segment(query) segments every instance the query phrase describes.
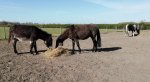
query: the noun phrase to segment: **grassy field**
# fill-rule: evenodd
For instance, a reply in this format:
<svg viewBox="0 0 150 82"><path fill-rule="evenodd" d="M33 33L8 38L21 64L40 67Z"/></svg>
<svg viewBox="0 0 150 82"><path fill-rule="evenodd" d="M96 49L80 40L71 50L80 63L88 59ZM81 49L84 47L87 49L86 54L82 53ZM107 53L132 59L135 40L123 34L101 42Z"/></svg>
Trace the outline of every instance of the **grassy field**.
<svg viewBox="0 0 150 82"><path fill-rule="evenodd" d="M43 30L53 35L53 36L57 36L63 32L66 28L40 28ZM0 27L0 39L2 40L6 38L7 40L8 38L8 36L9 32L8 34L9 30L9 27L5 27L4 29L4 27ZM101 33L114 32L114 31L121 32L122 32L122 30L110 29L100 29ZM6 33L5 34L5 32L6 32Z"/></svg>
<svg viewBox="0 0 150 82"><path fill-rule="evenodd" d="M43 30L53 35L53 36L57 36L63 32L66 28L40 28Z"/></svg>
<svg viewBox="0 0 150 82"><path fill-rule="evenodd" d="M4 39L9 37L8 36L9 32L8 34L9 28L8 27L4 28L5 27L0 27L0 39ZM4 36L6 35L6 37ZM6 31L6 34L5 33Z"/></svg>

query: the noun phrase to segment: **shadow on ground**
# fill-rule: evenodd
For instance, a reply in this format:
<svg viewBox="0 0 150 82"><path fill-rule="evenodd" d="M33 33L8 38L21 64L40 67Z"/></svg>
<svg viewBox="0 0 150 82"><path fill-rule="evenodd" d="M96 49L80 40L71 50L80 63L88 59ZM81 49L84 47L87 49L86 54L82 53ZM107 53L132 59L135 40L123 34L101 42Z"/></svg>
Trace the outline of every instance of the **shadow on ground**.
<svg viewBox="0 0 150 82"><path fill-rule="evenodd" d="M122 47L112 47L108 48L98 48L97 51L99 52L103 52L101 51L105 52L114 51L122 49ZM30 52L20 52L22 53L18 53L18 55L26 54L30 54ZM92 49L82 49L82 52L87 51L91 51L92 53ZM45 52L47 50L40 50L37 52ZM72 49L69 49L69 51L72 51ZM77 52L80 50L75 50Z"/></svg>
<svg viewBox="0 0 150 82"><path fill-rule="evenodd" d="M99 52L104 51L105 52L114 51L122 49L122 47L111 47L109 48L98 48L97 51ZM80 49L83 51L92 51L92 49ZM69 49L69 51L72 51L72 49ZM76 50L74 51L78 51L80 50Z"/></svg>
<svg viewBox="0 0 150 82"><path fill-rule="evenodd" d="M30 54L30 52L22 52L18 53L18 55L26 54ZM37 52L45 52L47 50L40 50ZM37 55L38 55L38 54L37 53Z"/></svg>

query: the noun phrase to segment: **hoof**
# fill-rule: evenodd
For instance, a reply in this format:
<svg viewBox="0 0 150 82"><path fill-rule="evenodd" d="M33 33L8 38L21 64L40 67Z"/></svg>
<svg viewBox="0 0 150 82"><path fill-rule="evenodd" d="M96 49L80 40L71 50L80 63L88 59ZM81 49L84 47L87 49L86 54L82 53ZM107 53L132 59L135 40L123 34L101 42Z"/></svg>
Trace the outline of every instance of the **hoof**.
<svg viewBox="0 0 150 82"><path fill-rule="evenodd" d="M18 55L20 54L16 51L13 52Z"/></svg>
<svg viewBox="0 0 150 82"><path fill-rule="evenodd" d="M34 52L36 53L32 55L38 55L40 53L36 52Z"/></svg>
<svg viewBox="0 0 150 82"><path fill-rule="evenodd" d="M34 52L30 51L31 54L34 54L32 53Z"/></svg>

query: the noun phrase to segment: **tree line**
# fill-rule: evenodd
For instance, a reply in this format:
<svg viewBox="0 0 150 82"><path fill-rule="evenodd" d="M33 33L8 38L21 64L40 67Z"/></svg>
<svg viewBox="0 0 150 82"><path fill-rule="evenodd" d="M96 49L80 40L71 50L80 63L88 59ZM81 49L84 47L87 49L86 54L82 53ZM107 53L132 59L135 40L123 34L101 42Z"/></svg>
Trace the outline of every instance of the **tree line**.
<svg viewBox="0 0 150 82"><path fill-rule="evenodd" d="M4 21L0 21L0 27L10 27L11 25L18 24L33 25L38 26L40 28L65 28L69 25L72 25L70 24L42 24L29 22L25 23L15 22ZM130 23L131 24L138 24L142 27L140 28L144 30L150 29L150 22L142 22L138 23L134 22L121 22L123 23L113 24L97 24L97 26L101 29L124 29L122 28L126 26L125 25Z"/></svg>

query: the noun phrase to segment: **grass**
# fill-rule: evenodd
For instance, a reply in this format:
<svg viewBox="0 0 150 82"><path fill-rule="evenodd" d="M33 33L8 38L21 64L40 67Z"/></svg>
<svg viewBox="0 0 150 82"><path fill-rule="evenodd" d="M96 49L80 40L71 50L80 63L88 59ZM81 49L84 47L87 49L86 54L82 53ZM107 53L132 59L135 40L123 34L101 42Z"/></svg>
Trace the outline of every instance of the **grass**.
<svg viewBox="0 0 150 82"><path fill-rule="evenodd" d="M0 39L4 39L9 37L8 36L9 32L8 34L9 28L8 27L4 28L6 27L0 27ZM5 33L6 30L6 34ZM6 37L4 36L6 35Z"/></svg>
<svg viewBox="0 0 150 82"><path fill-rule="evenodd" d="M57 36L62 33L65 29L66 28L40 28L43 30L53 35L53 36Z"/></svg>
<svg viewBox="0 0 150 82"><path fill-rule="evenodd" d="M66 28L41 28L43 30L53 35L53 36L57 36L63 32ZM9 32L9 27L5 27L5 29L4 29L4 27L0 27L0 40L2 40L5 39L5 31L6 31L6 39L8 39L8 35L9 33L8 32ZM101 33L109 33L109 32L122 32L122 30L116 30L116 29L100 29ZM5 30L5 31L4 31Z"/></svg>

